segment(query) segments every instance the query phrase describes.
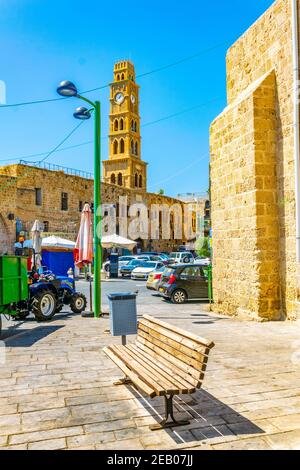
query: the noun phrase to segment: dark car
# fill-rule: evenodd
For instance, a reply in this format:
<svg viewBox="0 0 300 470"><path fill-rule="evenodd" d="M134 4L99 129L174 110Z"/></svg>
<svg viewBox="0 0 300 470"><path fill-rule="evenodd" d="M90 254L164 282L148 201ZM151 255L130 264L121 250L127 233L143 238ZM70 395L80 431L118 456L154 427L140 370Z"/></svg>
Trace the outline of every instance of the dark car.
<svg viewBox="0 0 300 470"><path fill-rule="evenodd" d="M120 272L121 276L123 277L127 276L131 276L132 271L136 268L145 264L145 260L141 259L135 259L131 261L126 265L121 267Z"/></svg>
<svg viewBox="0 0 300 470"><path fill-rule="evenodd" d="M164 273L162 275L158 290L159 294L165 298L170 300L174 303L179 304L184 303L190 300L208 299L208 278L206 272L201 265L189 264L179 264L177 265L173 265L165 269Z"/></svg>

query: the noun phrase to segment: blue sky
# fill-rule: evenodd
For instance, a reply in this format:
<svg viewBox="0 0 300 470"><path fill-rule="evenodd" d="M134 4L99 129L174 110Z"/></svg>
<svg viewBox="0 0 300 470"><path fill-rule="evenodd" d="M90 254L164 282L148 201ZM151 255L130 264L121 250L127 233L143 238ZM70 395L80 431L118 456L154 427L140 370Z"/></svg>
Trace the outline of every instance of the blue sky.
<svg viewBox="0 0 300 470"><path fill-rule="evenodd" d="M228 47L272 4L272 0L233 0L208 2L193 0L178 3L170 0L159 0L131 2L91 0L66 0L0 0L0 40L1 48L0 79L6 82L8 104L56 97L56 85L65 78L75 82L81 91L104 85L112 80L113 66L116 61L129 58L134 62L138 75L204 51L202 55L175 66L139 79L142 125L205 103L203 107L145 127L142 131L142 158L148 162L148 189L153 192L163 188L168 195L175 195L181 192L205 192L208 186L209 142L209 125L226 104L225 55ZM56 102L22 107L0 109L0 165L11 162L1 161L52 150L77 124L72 115L74 108L81 104L75 98ZM65 166L93 171L93 145L86 146L53 154L47 161ZM108 157L108 134L109 90L105 89L86 95L92 99L100 99L102 103L102 158ZM85 122L64 146L74 145L93 139L93 122ZM34 157L27 161L37 161L43 157ZM205 50L222 45L209 52Z"/></svg>

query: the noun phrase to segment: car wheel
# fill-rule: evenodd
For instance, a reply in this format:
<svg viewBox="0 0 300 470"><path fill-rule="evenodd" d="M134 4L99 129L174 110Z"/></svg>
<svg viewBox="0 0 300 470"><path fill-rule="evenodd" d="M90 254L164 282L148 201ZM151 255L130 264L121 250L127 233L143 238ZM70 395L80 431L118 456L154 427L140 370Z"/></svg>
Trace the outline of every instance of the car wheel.
<svg viewBox="0 0 300 470"><path fill-rule="evenodd" d="M174 291L171 298L172 302L173 303L177 304L181 304L185 303L187 299L187 295L186 295L185 291L179 289L175 291Z"/></svg>
<svg viewBox="0 0 300 470"><path fill-rule="evenodd" d="M183 262L187 264L188 262L189 264L189 260L190 261L188 257L184 257L183 260Z"/></svg>

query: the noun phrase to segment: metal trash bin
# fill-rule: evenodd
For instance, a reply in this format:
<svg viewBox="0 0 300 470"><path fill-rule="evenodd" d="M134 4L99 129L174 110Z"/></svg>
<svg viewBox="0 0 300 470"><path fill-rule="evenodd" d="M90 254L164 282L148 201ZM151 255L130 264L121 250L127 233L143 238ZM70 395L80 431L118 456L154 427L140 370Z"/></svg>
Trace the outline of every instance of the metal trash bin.
<svg viewBox="0 0 300 470"><path fill-rule="evenodd" d="M137 318L136 299L137 293L131 292L126 293L114 293L108 294L110 315L110 329L112 336L120 336L133 335L137 334Z"/></svg>

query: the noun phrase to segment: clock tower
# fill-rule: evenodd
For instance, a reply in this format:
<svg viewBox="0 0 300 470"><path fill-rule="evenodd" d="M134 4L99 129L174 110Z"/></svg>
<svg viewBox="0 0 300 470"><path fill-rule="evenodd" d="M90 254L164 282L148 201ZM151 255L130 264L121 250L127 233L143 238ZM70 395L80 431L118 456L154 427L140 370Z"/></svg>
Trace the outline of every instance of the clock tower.
<svg viewBox="0 0 300 470"><path fill-rule="evenodd" d="M122 61L115 64L114 69L114 80L110 85L109 146L109 159L103 162L104 183L114 184L124 188L137 189L146 191L147 165L141 158L141 144L140 127L139 104L139 87L135 81L135 74L134 65L129 61Z"/></svg>

